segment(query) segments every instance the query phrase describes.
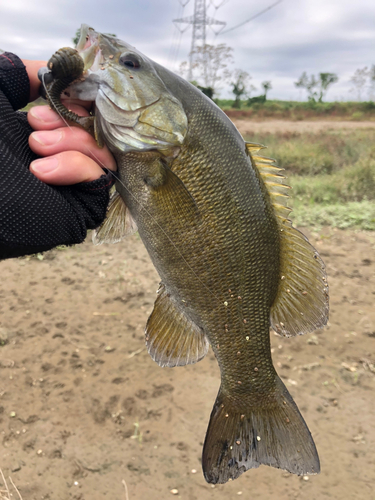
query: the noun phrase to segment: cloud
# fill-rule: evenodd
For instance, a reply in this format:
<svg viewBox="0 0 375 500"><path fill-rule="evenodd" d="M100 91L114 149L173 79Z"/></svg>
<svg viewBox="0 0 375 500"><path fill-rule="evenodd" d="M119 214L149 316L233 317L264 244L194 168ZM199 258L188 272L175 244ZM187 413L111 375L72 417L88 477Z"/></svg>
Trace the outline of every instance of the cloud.
<svg viewBox="0 0 375 500"><path fill-rule="evenodd" d="M374 65L375 31L372 26L375 15L375 5L373 0L298 0L285 0L261 16L237 29L216 37L211 30L207 28L207 42L225 43L234 48L235 64L233 68L241 68L253 76L253 82L258 88L262 80L271 80L274 85L269 97L277 98L298 98L300 93L293 84L303 71L313 74L326 71L338 73L340 80L327 95L351 98L349 78L357 68ZM72 38L82 22L89 24L99 31L114 33L160 63L175 69L182 60L187 60L191 44L191 27L181 36L171 21L177 17L190 16L193 12L194 1L190 0L184 10L178 0L81 0L10 0L0 5L0 48L15 52L23 58L47 59L60 47L72 44ZM247 0L231 0L216 10L211 6L208 13L220 20L225 20L228 28L235 26L273 3L273 0L259 0L251 3Z"/></svg>

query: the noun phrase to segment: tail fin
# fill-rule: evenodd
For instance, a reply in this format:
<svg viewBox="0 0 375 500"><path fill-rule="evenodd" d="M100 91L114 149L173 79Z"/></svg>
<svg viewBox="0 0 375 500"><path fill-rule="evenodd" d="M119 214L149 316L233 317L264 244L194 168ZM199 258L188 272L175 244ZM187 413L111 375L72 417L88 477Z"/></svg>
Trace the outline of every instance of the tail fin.
<svg viewBox="0 0 375 500"><path fill-rule="evenodd" d="M263 464L286 470L297 475L316 474L320 472L320 464L315 445L309 430L294 401L281 380L277 376L277 388L274 402L263 406L259 405L250 407L241 412L230 397L224 395L220 388L210 419L203 450L202 465L205 478L208 483L224 483L231 479L235 479L248 469L258 467Z"/></svg>

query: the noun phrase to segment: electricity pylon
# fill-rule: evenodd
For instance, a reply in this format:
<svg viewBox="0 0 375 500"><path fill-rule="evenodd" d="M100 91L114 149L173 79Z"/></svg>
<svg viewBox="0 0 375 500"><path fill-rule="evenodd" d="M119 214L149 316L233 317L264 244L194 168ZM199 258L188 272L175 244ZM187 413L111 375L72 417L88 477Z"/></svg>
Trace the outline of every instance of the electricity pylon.
<svg viewBox="0 0 375 500"><path fill-rule="evenodd" d="M191 47L189 62L189 69L188 80L193 80L193 74L194 60L196 56L196 48L198 45L198 40L202 41L200 46L205 47L206 43L206 26L221 25L223 30L226 24L224 21L219 21L211 17L206 15L206 0L195 0L194 15L174 20L175 23L193 24L193 29ZM207 66L206 53L203 54L204 59L204 63L205 80L207 76L206 71Z"/></svg>

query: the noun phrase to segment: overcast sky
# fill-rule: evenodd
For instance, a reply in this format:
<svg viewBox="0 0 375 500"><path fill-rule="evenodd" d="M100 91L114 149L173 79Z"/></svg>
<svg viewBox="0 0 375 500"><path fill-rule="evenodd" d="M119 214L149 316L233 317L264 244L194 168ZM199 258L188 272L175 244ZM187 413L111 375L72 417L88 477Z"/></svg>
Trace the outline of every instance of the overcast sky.
<svg viewBox="0 0 375 500"><path fill-rule="evenodd" d="M207 29L207 43L224 43L233 48L235 61L232 68L239 68L251 74L253 78L252 83L260 90L260 83L265 80L271 80L273 88L269 94L270 98L305 100L305 93L295 88L294 83L304 71L316 75L320 72L335 72L339 77L339 82L329 89L327 100L347 100L356 96L350 92L350 79L356 69L375 64L375 0L283 0L280 4L242 27L216 37L210 28ZM38 59L47 59L59 48L72 44L71 40L81 23L89 24L99 32L110 32L135 46L146 55L171 69L177 69L180 62L187 60L191 43L192 27L180 36L172 21L177 17L193 15L195 0L2 0L0 7L0 48L17 53L21 58ZM227 23L228 30L273 4L277 0L212 0L207 14ZM222 97L229 96L228 87L221 92ZM224 4L216 10L212 5ZM184 8L180 4L188 2ZM174 61L178 49L178 59Z"/></svg>

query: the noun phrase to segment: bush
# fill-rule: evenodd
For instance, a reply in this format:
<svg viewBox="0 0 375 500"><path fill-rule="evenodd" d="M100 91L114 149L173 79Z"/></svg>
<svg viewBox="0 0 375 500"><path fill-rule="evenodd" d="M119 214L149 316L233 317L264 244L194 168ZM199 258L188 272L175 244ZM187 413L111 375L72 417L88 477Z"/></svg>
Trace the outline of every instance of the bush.
<svg viewBox="0 0 375 500"><path fill-rule="evenodd" d="M331 118L349 120L353 119L358 120L374 120L375 103L371 101L367 102L316 102L312 101L304 102L289 101L267 100L263 102L258 96L245 101L241 101L242 105L246 105L248 112L252 111L252 118L257 119L272 118L277 117L281 119L296 119L300 120L305 119ZM234 117L230 109L233 105L234 100L217 100L219 106L227 112L228 116Z"/></svg>

